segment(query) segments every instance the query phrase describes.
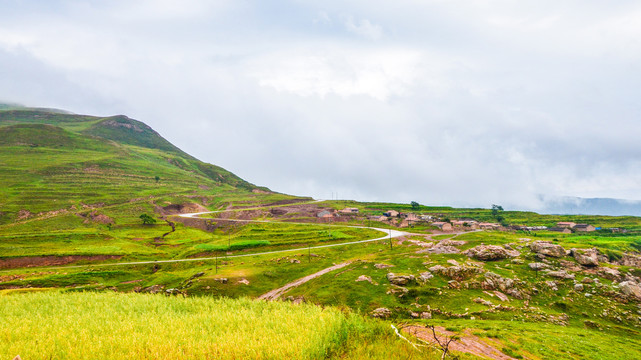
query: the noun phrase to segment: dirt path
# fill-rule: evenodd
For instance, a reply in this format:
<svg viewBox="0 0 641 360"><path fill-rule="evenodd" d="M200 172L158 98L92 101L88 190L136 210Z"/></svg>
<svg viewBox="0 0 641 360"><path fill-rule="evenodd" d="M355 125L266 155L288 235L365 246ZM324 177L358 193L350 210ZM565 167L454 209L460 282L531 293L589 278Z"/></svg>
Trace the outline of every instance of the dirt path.
<svg viewBox="0 0 641 360"><path fill-rule="evenodd" d="M301 285L306 282L332 271L342 268L350 264L352 262L347 262L339 264L324 269L317 272L296 280L287 284L282 287L272 290L258 297L258 299L267 301L276 300L282 295L290 289Z"/></svg>
<svg viewBox="0 0 641 360"><path fill-rule="evenodd" d="M435 326L436 333L440 340L446 336L459 335L459 339L451 343L449 347L450 351L463 352L486 358L497 360L517 360L505 354L496 348L502 348L502 343L489 339L482 339L474 335L468 330L463 334L456 334L447 330L443 327ZM427 328L419 326L409 326L402 329L405 332L411 334L425 341L435 344L436 342L431 330Z"/></svg>

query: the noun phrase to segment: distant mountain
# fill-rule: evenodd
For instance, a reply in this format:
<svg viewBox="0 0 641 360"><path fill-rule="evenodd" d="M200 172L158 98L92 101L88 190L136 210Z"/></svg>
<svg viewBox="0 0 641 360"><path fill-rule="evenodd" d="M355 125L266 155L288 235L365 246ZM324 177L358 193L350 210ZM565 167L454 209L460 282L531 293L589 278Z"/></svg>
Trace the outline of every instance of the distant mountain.
<svg viewBox="0 0 641 360"><path fill-rule="evenodd" d="M610 198L590 198L568 197L546 197L542 199L544 204L543 208L537 210L537 212L547 214L566 214L589 215L601 215L622 216L626 215L633 216L641 216L641 201L616 199Z"/></svg>

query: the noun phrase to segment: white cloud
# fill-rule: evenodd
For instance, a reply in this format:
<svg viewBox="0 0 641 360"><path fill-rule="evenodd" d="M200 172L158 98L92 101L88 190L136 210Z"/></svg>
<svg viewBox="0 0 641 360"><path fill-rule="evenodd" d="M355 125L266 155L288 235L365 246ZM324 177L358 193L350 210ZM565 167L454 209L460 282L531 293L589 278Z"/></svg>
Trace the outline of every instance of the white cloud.
<svg viewBox="0 0 641 360"><path fill-rule="evenodd" d="M365 95L383 101L391 97L409 95L416 81L424 76L423 56L417 51L393 48L377 49L362 48L358 49L342 46L322 46L318 48L295 47L279 52L265 54L251 60L248 64L248 74L257 81L260 86L270 87L280 92L288 92L303 96L318 96L323 97L333 94L343 97Z"/></svg>
<svg viewBox="0 0 641 360"><path fill-rule="evenodd" d="M383 34L383 30L381 26L372 23L366 19L362 19L355 24L353 16L347 16L344 23L346 29L350 32L371 40L377 40L381 38Z"/></svg>

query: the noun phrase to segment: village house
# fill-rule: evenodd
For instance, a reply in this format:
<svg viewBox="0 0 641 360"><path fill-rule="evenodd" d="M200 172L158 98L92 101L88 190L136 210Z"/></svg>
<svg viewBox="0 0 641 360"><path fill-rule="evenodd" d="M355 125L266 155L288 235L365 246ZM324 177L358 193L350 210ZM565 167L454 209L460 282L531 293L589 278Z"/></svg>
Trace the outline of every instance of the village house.
<svg viewBox="0 0 641 360"><path fill-rule="evenodd" d="M400 213L397 211L393 210L389 210L382 215L384 215L388 217L398 217Z"/></svg>
<svg viewBox="0 0 641 360"><path fill-rule="evenodd" d="M451 223L447 222L435 222L430 225L438 227L440 230L447 231L451 231L453 228Z"/></svg>
<svg viewBox="0 0 641 360"><path fill-rule="evenodd" d="M482 223L478 224L479 228L485 230L496 230L500 228L500 224L494 223Z"/></svg>
<svg viewBox="0 0 641 360"><path fill-rule="evenodd" d="M416 214L412 213L404 213L400 215L404 218L406 219L404 220L411 221L415 221L413 222L419 221L419 217Z"/></svg>
<svg viewBox="0 0 641 360"><path fill-rule="evenodd" d="M591 232L596 230L597 229L593 226L588 224L576 224L573 228L575 231L580 232Z"/></svg>
<svg viewBox="0 0 641 360"><path fill-rule="evenodd" d="M340 213L347 214L357 214L359 213L359 209L357 208L348 208L350 207L343 209L339 211Z"/></svg>
<svg viewBox="0 0 641 360"><path fill-rule="evenodd" d="M566 228L574 228L576 225L576 223L572 222L558 222L557 225L557 227Z"/></svg>
<svg viewBox="0 0 641 360"><path fill-rule="evenodd" d="M571 234L572 232L570 228L566 227L557 227L559 226L555 227L548 228L548 231L564 233L565 234Z"/></svg>

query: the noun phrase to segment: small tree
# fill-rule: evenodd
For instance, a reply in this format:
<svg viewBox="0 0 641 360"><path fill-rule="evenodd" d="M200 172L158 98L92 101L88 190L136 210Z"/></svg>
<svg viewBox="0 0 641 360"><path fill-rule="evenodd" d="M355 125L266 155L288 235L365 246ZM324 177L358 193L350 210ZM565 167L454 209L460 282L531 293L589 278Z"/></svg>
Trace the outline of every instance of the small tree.
<svg viewBox="0 0 641 360"><path fill-rule="evenodd" d="M154 178L156 183L158 183L160 179L160 177L156 175Z"/></svg>
<svg viewBox="0 0 641 360"><path fill-rule="evenodd" d="M411 208L414 210L419 210L420 208L420 204L418 202L414 201L412 201L411 204Z"/></svg>
<svg viewBox="0 0 641 360"><path fill-rule="evenodd" d="M156 219L155 219L151 216L145 213L146 214L142 214L138 217L142 220L143 224L148 225L156 223Z"/></svg>

